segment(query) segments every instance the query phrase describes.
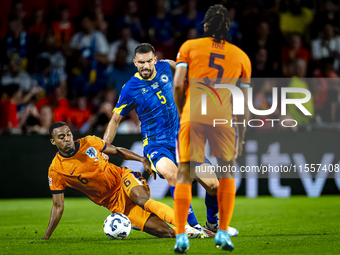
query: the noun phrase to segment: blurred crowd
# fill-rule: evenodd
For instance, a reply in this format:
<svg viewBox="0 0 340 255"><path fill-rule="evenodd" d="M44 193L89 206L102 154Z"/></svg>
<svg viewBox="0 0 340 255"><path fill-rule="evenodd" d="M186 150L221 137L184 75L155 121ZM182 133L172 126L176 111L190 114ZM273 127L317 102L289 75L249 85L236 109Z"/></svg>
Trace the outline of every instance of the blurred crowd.
<svg viewBox="0 0 340 255"><path fill-rule="evenodd" d="M305 106L313 116L305 116L299 110L289 107L287 118L296 119L302 125L336 123L340 122L340 87L338 82L340 53L340 0L243 0L239 1L170 0L131 0L125 1L102 0L0 0L0 69L1 73L0 88L0 134L48 134L48 128L53 121L66 121L74 132L86 133L91 132L103 132L111 116L122 86L137 71L133 63L134 49L140 42L149 42L154 46L159 59L175 59L179 48L184 41L202 36L204 14L210 5L221 3L229 10L230 27L229 34L232 42L247 53L252 63L252 78L270 78L268 79L253 79L254 108L261 110L270 109L272 102L272 88L284 86L306 88L311 92L313 99ZM118 133L140 133L138 117L135 112L131 112L119 127ZM271 117L280 119L280 111L275 111ZM275 78L287 78L280 85ZM265 125L262 130L273 130L270 125ZM290 98L299 98L299 94L291 93Z"/></svg>

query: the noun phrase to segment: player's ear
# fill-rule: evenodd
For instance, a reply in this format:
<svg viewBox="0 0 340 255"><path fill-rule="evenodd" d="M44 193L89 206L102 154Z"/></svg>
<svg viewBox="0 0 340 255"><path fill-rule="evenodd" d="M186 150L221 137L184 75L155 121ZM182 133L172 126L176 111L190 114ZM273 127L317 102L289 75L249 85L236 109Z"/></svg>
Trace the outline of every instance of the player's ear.
<svg viewBox="0 0 340 255"><path fill-rule="evenodd" d="M56 145L54 139L52 138L51 137L50 141L52 145Z"/></svg>
<svg viewBox="0 0 340 255"><path fill-rule="evenodd" d="M156 54L154 57L154 61L157 62L158 60L158 58Z"/></svg>
<svg viewBox="0 0 340 255"><path fill-rule="evenodd" d="M133 60L134 65L137 67L137 62L135 58Z"/></svg>
<svg viewBox="0 0 340 255"><path fill-rule="evenodd" d="M208 28L206 23L204 23L204 32L207 32Z"/></svg>

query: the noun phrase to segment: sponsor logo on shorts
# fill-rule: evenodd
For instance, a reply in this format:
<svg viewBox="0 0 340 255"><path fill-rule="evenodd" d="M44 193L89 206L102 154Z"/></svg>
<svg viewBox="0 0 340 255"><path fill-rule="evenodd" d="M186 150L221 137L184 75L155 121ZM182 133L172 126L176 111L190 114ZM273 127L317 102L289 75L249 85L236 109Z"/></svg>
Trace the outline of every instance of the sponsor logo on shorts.
<svg viewBox="0 0 340 255"><path fill-rule="evenodd" d="M157 153L158 155L158 151L155 151L151 153L150 156L152 159Z"/></svg>

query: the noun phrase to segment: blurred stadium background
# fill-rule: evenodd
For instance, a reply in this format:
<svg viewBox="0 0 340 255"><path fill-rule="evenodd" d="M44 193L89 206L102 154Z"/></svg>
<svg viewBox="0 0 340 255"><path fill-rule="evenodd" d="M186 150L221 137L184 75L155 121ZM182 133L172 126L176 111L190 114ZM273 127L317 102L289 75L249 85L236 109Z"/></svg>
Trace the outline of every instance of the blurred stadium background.
<svg viewBox="0 0 340 255"><path fill-rule="evenodd" d="M0 100L0 198L50 197L47 179L48 167L57 150L49 143L48 128L53 121L66 121L77 139L90 133L102 137L119 95L122 86L136 71L132 61L134 48L141 42L148 42L153 45L159 58L175 59L179 47L185 40L200 37L202 33L201 22L208 7L213 4L221 3L228 8L231 27L229 33L233 43L245 51L252 61L252 78L285 78L288 86L294 86L290 81L290 77L307 78L319 78L317 83L304 83L305 87L311 91L313 98L307 109L314 114L309 118L294 110L288 111L292 118L298 120L299 125L294 128L271 127L266 125L261 128L248 128L244 154L238 161L238 165L283 164L340 164L340 151L337 143L340 139L340 86L337 80L339 74L340 46L340 1L304 0L245 0L241 1L165 0L132 0L126 1L104 0L0 0L0 69L1 73ZM288 197L299 194L315 197L325 194L340 194L340 173L336 173L333 179L321 174L315 180L311 175L292 179L280 179L280 175L269 179L258 179L253 175L237 176L237 194L253 197L260 195L271 195L275 197ZM138 117L132 112L121 124L113 145L126 147L142 155L142 145ZM260 79L253 82L255 108L264 110L270 108L272 87L277 86L274 80ZM148 179L153 198L161 198L170 194L166 181ZM138 171L144 171L139 163L124 162L111 158L111 162L124 165ZM194 193L200 197L205 193L200 187L194 186ZM68 189L65 196L80 196L77 192ZM270 117L280 118L276 112Z"/></svg>

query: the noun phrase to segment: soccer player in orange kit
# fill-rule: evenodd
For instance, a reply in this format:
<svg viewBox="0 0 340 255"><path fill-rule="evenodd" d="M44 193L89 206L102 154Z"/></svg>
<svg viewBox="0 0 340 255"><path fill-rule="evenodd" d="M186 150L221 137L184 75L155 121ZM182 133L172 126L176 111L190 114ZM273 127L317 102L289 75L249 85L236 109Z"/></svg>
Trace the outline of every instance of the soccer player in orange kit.
<svg viewBox="0 0 340 255"><path fill-rule="evenodd" d="M189 247L189 241L184 229L188 209L191 202L193 176L189 173L194 173L196 164L203 163L206 140L208 140L213 154L217 159L219 166L233 166L237 155L241 155L245 132L245 125L223 125L213 125L215 119L226 119L233 123L237 120L232 111L232 98L229 90L218 88L213 84L222 84L235 85L241 77L241 89L245 98L247 98L247 89L250 85L251 65L249 58L242 50L230 43L228 35L229 25L227 9L221 5L210 6L203 21L205 34L203 38L188 40L182 45L177 56L177 62L174 80L174 99L181 118L178 139L179 169L174 199L175 223L177 227L175 253L186 253ZM215 246L225 250L233 250L234 246L231 241L227 230L233 214L236 193L234 175L232 171L218 173L219 185L217 195L220 221L219 228L215 237ZM245 115L237 115L238 123L247 121L249 112L245 110ZM204 115L203 107L202 90L205 94L206 106ZM188 86L186 86L186 76L188 80ZM247 100L244 100L246 109Z"/></svg>
<svg viewBox="0 0 340 255"><path fill-rule="evenodd" d="M175 236L175 228L171 228L167 223L174 224L174 213L171 207L150 198L150 191L145 179L140 174L124 167L119 167L106 161L102 156L100 152L104 152L126 160L134 160L142 162L146 171L152 173L151 167L148 160L126 149L115 147L106 143L101 139L94 136L90 136L74 141L72 133L66 123L62 122L55 122L51 126L49 131L52 137L50 142L57 147L59 151L53 160L48 173L49 186L53 196L53 204L49 223L45 234L42 239L49 239L59 222L62 216L64 208L64 190L67 186L75 189L87 195L94 203L105 207L113 213L124 213L130 220L132 225L145 232L158 237L165 238L170 238ZM188 230L189 234L194 238L195 230Z"/></svg>

